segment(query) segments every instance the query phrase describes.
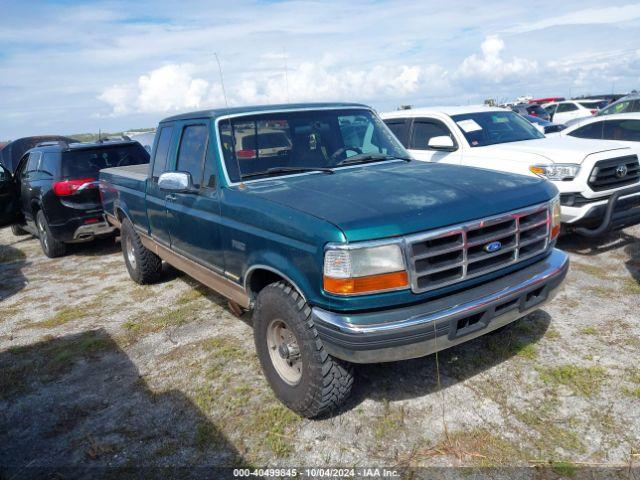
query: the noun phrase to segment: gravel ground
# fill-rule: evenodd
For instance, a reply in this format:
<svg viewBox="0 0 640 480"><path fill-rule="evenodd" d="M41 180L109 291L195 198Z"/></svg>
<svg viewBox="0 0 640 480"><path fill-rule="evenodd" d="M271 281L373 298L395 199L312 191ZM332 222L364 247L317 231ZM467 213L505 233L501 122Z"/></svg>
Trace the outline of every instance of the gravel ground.
<svg viewBox="0 0 640 480"><path fill-rule="evenodd" d="M567 236L559 244L571 254L572 265L564 290L553 303L499 333L480 338L433 356L411 361L358 367L355 391L345 409L319 421L301 419L277 403L260 371L254 348L249 314L239 319L227 309L225 300L168 266L162 283L141 288L129 280L117 242L107 241L76 246L65 258L51 260L43 255L35 238L13 236L8 229L0 230L0 475L21 477L35 468L97 467L232 466L274 466L505 467L543 465L556 475L573 476L585 465L626 468L640 462L640 227L595 242ZM181 472L186 476L200 476L195 469Z"/></svg>

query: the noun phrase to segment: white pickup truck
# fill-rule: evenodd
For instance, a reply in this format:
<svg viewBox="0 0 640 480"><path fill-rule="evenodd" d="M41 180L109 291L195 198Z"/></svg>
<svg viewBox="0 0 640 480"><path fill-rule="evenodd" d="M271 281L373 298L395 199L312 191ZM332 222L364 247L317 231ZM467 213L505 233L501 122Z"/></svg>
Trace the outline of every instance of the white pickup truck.
<svg viewBox="0 0 640 480"><path fill-rule="evenodd" d="M547 178L560 190L563 227L565 231L574 231L583 235L594 236L640 223L640 167L636 150L627 144L610 141L577 139L570 137L547 138L519 114L503 109L480 106L461 106L411 109L385 113L380 116L414 157L419 160L457 164Z"/></svg>

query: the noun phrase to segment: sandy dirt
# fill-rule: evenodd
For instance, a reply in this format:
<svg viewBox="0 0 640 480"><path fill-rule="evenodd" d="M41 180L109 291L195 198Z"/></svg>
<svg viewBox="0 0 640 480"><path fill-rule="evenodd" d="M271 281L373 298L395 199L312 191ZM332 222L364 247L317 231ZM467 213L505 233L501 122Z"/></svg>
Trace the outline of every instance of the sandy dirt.
<svg viewBox="0 0 640 480"><path fill-rule="evenodd" d="M629 466L640 462L640 228L635 227L598 241L567 237L559 245L571 254L572 266L563 291L553 303L501 331L429 357L411 361L358 367L354 393L344 409L322 420L301 419L277 402L261 373L254 349L250 316L234 317L221 297L167 266L162 282L145 288L131 282L125 269L119 244L111 240L75 246L65 257L53 260L43 256L37 239L13 236L9 229L0 230L0 478L22 478L42 467L49 469L79 468L85 473L105 467L230 466L384 466L396 467L479 466L501 467L551 465L558 475L573 476L582 465ZM184 476L201 477L196 467L183 472Z"/></svg>

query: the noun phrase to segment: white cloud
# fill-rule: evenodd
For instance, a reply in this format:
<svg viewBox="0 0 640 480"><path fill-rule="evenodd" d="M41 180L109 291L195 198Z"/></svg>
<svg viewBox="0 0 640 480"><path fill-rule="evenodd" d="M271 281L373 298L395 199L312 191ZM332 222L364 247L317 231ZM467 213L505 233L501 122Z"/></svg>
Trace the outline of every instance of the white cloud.
<svg viewBox="0 0 640 480"><path fill-rule="evenodd" d="M115 116L133 112L138 113L161 113L191 108L199 108L203 103L209 91L209 82L200 78L193 78L191 73L193 66L189 64L180 65L170 64L153 70L148 74L140 76L136 85L115 85L104 90L98 98L111 106Z"/></svg>
<svg viewBox="0 0 640 480"><path fill-rule="evenodd" d="M284 72L274 72L261 76L247 74L241 79L225 79L229 105L241 105L306 101L320 101L350 99L365 101L380 97L397 99L435 86L441 88L446 81L446 71L437 66L422 67L415 65L375 65L368 69L353 69L335 65L329 56L317 63L303 62L288 71L286 77ZM193 76L192 72L205 70L205 65L198 69L191 65L170 64L159 68L139 77L137 84L115 85L106 89L97 98L111 106L113 115L117 116L132 113L163 113L188 109L221 106L225 102L218 82L211 85L207 80Z"/></svg>
<svg viewBox="0 0 640 480"><path fill-rule="evenodd" d="M498 83L509 77L518 77L534 73L537 69L538 65L536 61L532 61L522 58L514 57L509 60L504 60L501 54L505 47L504 41L498 36L494 35L490 35L485 38L481 45L482 55L474 54L464 59L454 74L457 79L472 79L476 81L486 81Z"/></svg>
<svg viewBox="0 0 640 480"><path fill-rule="evenodd" d="M592 8L580 10L538 21L522 23L510 28L504 31L512 33L521 33L534 31L557 26L572 25L605 24L617 23L631 21L640 18L640 4L629 4L622 6L615 6L600 8Z"/></svg>

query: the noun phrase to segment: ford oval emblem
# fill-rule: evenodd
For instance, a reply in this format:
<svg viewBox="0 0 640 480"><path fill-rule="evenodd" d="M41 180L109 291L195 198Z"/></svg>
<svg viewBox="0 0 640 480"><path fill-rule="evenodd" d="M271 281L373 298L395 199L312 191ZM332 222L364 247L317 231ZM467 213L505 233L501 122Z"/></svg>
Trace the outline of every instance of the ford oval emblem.
<svg viewBox="0 0 640 480"><path fill-rule="evenodd" d="M490 243L489 243L484 246L484 250L489 253L492 253L497 251L501 249L503 244L499 241L495 241Z"/></svg>

